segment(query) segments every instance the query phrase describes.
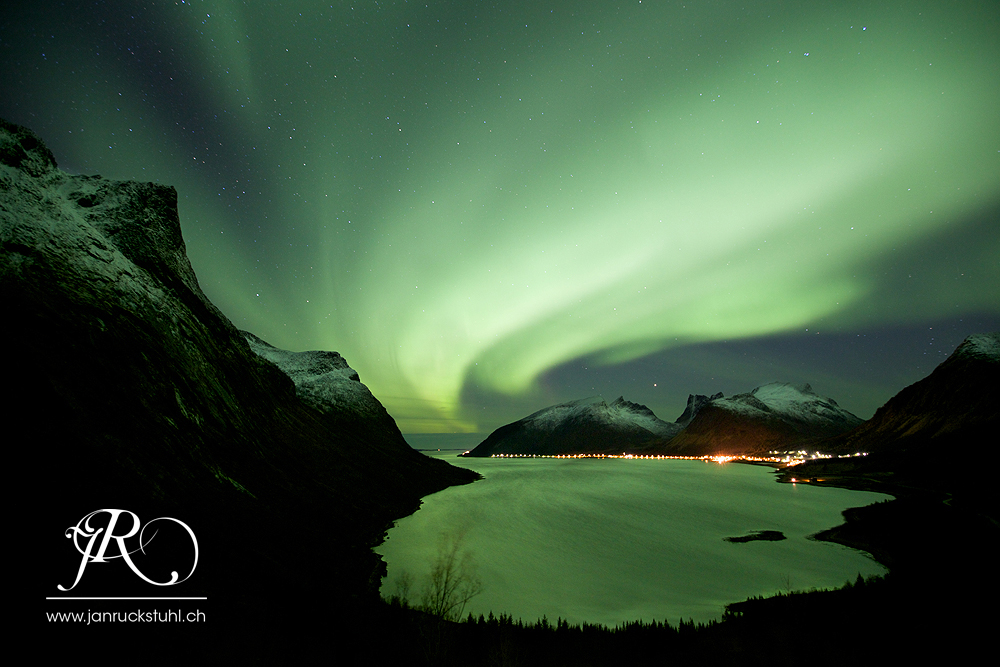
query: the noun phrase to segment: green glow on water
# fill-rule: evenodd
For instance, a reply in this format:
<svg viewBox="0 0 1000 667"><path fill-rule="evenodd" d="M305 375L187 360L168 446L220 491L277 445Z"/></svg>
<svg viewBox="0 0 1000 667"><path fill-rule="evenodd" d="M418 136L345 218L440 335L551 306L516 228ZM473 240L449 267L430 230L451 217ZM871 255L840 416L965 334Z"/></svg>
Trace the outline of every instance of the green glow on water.
<svg viewBox="0 0 1000 667"><path fill-rule="evenodd" d="M485 480L429 496L418 512L399 521L378 550L390 567L382 594L392 595L401 572L409 571L418 586L435 555L441 534L464 533L465 545L472 554L485 590L468 605L472 614L509 613L528 622L542 617L615 625L635 619L676 621L681 618L702 621L721 617L723 604L778 591L841 586L847 580L884 573L885 569L864 554L838 545L806 539L809 535L842 522L840 512L847 507L869 504L887 497L881 494L775 483L770 470L748 465L666 461L458 459L459 463L483 473ZM732 544L723 539L757 530L782 530L786 541ZM434 454L454 462L453 454Z"/></svg>

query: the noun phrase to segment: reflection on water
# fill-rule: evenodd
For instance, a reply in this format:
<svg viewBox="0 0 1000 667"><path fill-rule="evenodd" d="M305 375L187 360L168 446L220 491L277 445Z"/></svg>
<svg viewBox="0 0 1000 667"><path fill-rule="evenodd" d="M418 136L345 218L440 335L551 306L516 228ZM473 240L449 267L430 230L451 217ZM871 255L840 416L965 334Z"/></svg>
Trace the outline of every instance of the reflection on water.
<svg viewBox="0 0 1000 667"><path fill-rule="evenodd" d="M678 461L522 459L458 459L453 450L430 454L482 473L484 480L425 497L421 510L397 522L385 543L377 549L389 566L382 593L392 595L401 572L408 572L418 585L428 572L442 534L465 531L465 544L474 557L484 589L466 608L474 614L507 613L530 622L541 617L613 625L632 620L719 619L725 603L782 590L840 586L848 579L884 573L884 568L861 552L806 537L842 522L840 511L889 497L881 494L775 483L771 469L746 465ZM788 540L730 543L723 538L759 530L780 530Z"/></svg>

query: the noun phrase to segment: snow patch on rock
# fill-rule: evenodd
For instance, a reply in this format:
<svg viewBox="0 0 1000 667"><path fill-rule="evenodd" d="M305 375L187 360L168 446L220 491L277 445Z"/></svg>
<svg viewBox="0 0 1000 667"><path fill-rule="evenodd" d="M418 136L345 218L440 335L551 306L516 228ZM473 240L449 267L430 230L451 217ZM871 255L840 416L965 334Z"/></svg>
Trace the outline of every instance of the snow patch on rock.
<svg viewBox="0 0 1000 667"><path fill-rule="evenodd" d="M548 407L531 414L522 420L525 425L539 430L548 431L554 430L558 425L576 417L582 416L588 412L591 406L604 404L604 399L599 396L594 396Z"/></svg>
<svg viewBox="0 0 1000 667"><path fill-rule="evenodd" d="M541 431L551 432L567 422L586 419L625 430L642 429L654 435L670 437L680 430L678 426L661 420L646 406L630 402L621 397L609 404L601 396L595 396L549 407L532 414L521 421L525 427Z"/></svg>
<svg viewBox="0 0 1000 667"><path fill-rule="evenodd" d="M277 348L249 332L241 331L254 353L274 364L293 380L298 397L304 402L324 413L336 408L365 413L384 410L381 404L361 382L358 373L350 367L339 353L331 351L316 351L294 352Z"/></svg>
<svg viewBox="0 0 1000 667"><path fill-rule="evenodd" d="M983 359L995 361L1000 361L1000 332L992 332L988 333L971 335L956 349L952 356L962 358L968 358Z"/></svg>
<svg viewBox="0 0 1000 667"><path fill-rule="evenodd" d="M803 424L854 425L860 424L863 420L843 409L831 398L820 396L814 392L809 384L798 386L788 383L775 382L757 387L750 392L712 401L712 405L736 414L763 419L774 418Z"/></svg>

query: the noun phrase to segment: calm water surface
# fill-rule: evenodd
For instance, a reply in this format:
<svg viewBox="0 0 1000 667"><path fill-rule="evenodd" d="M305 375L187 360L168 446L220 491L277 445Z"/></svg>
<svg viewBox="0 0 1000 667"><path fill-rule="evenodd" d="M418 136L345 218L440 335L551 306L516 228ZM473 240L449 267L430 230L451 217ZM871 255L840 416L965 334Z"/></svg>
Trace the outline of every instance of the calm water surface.
<svg viewBox="0 0 1000 667"><path fill-rule="evenodd" d="M452 451L427 453L481 473L485 479L426 497L420 510L398 522L378 549L389 566L382 594L392 595L401 572L409 572L417 589L426 578L443 534L464 534L463 544L473 557L484 590L466 609L474 614L507 613L530 622L541 617L613 625L632 620L719 619L724 604L782 590L840 586L848 579L884 573L885 569L861 551L808 539L809 535L842 523L841 510L889 498L882 494L776 483L772 469L749 465L657 460L461 459ZM757 530L781 530L788 539L776 542L729 543L723 539Z"/></svg>

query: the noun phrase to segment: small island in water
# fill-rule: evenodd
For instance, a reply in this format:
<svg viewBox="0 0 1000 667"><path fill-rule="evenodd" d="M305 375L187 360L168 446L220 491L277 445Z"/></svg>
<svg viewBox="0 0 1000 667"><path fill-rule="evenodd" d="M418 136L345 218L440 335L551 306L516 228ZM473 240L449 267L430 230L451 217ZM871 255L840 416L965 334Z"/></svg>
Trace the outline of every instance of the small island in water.
<svg viewBox="0 0 1000 667"><path fill-rule="evenodd" d="M725 537L724 541L735 543L742 543L754 541L778 541L785 540L786 536L780 531L774 530L762 530L758 531L754 531L749 534L743 536Z"/></svg>

